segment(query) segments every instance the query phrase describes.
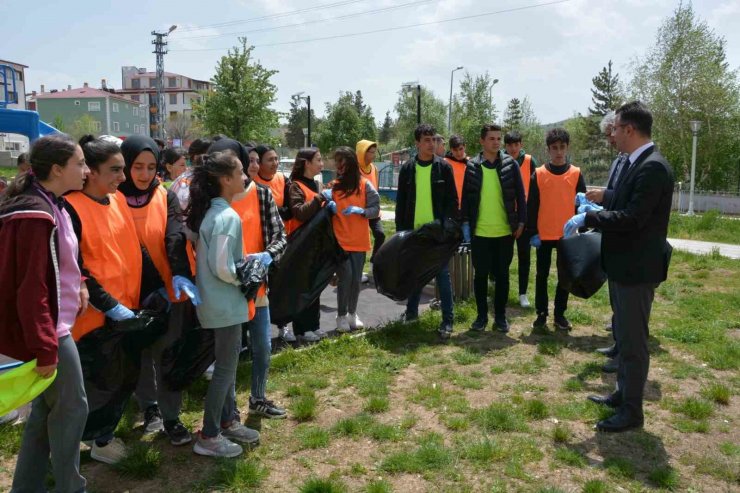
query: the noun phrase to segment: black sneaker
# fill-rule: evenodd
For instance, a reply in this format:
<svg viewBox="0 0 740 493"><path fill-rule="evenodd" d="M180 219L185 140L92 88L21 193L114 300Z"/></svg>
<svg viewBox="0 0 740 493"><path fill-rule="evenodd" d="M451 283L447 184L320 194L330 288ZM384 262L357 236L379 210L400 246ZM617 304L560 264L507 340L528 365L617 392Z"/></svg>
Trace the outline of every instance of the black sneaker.
<svg viewBox="0 0 740 493"><path fill-rule="evenodd" d="M476 318L471 327L472 332L473 331L484 331L487 325L488 321L485 319L480 318Z"/></svg>
<svg viewBox="0 0 740 493"><path fill-rule="evenodd" d="M438 329L438 333L440 337L441 338L445 340L449 339L450 338L453 331L453 327L451 323L445 322L443 322Z"/></svg>
<svg viewBox="0 0 740 493"><path fill-rule="evenodd" d="M144 435L148 434L157 433L163 430L163 423L161 414L158 406L155 404L150 406L145 410L144 415Z"/></svg>
<svg viewBox="0 0 740 493"><path fill-rule="evenodd" d="M172 421L166 421L164 424L164 429L169 438L172 445L178 446L190 443L192 439L190 431L185 427L179 419Z"/></svg>
<svg viewBox="0 0 740 493"><path fill-rule="evenodd" d="M554 323L556 328L562 330L566 330L568 331L572 329L572 324L563 316L556 316L554 319Z"/></svg>
<svg viewBox="0 0 740 493"><path fill-rule="evenodd" d="M536 319L533 323L532 325L533 329L545 329L547 325L547 315L543 313L539 313L541 314L538 314Z"/></svg>
<svg viewBox="0 0 740 493"><path fill-rule="evenodd" d="M418 320L418 314L409 314L409 313L405 311L401 316L401 322L406 323L410 323L414 322Z"/></svg>
<svg viewBox="0 0 740 493"><path fill-rule="evenodd" d="M502 317L496 317L494 324L497 330L503 333L508 333L510 328L509 325L508 321L505 316L500 316Z"/></svg>
<svg viewBox="0 0 740 493"><path fill-rule="evenodd" d="M250 397L249 402L249 410L250 414L256 414L271 419L283 419L287 417L287 413L286 410L278 406L272 401L265 399L254 399Z"/></svg>

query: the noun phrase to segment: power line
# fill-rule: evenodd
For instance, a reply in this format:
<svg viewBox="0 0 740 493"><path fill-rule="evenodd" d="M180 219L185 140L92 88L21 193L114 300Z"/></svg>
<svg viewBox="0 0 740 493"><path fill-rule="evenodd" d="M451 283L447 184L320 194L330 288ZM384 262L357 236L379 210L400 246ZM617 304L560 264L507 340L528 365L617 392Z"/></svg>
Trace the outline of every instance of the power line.
<svg viewBox="0 0 740 493"><path fill-rule="evenodd" d="M505 13L509 13L570 2L572 0L557 0L553 1L513 8L453 18L427 22L374 30L322 37L282 42L259 44L253 46L258 47L267 47L297 44L328 40L348 38L393 31L403 29L427 26L490 16ZM223 51L233 48L229 47L227 48L212 48L169 50L172 52L192 52Z"/></svg>
<svg viewBox="0 0 740 493"><path fill-rule="evenodd" d="M284 28L301 26L311 24L315 25L319 23L350 18L362 15L381 13L411 7L422 4L432 2L436 3L441 0L420 0L402 4L381 8L368 10L351 14L346 14L322 19L318 21L314 20L296 23L251 30L247 33L243 32L235 32L206 35L192 36L179 38L175 41L184 40L212 38L250 34L271 31Z"/></svg>

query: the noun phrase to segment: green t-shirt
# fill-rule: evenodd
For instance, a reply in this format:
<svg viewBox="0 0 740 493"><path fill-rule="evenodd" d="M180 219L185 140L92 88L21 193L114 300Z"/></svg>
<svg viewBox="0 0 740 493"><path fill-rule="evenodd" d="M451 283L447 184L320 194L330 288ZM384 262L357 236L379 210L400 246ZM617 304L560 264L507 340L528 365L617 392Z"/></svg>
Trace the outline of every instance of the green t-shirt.
<svg viewBox="0 0 740 493"><path fill-rule="evenodd" d="M431 188L431 165L423 166L418 163L415 165L416 199L414 214L414 229L418 228L422 225L434 221Z"/></svg>
<svg viewBox="0 0 740 493"><path fill-rule="evenodd" d="M482 165L483 176L478 220L476 224L475 235L481 237L494 238L511 235L511 229L507 217L504 205L502 190L497 171Z"/></svg>

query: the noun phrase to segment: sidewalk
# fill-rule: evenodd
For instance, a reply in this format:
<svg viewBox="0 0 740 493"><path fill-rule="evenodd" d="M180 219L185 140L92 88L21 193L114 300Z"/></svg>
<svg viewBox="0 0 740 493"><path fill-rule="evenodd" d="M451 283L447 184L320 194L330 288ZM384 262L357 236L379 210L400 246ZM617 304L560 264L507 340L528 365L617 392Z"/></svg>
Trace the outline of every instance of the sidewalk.
<svg viewBox="0 0 740 493"><path fill-rule="evenodd" d="M720 255L733 259L740 259L740 245L736 245L723 243L718 243L699 241L694 240L676 239L668 238L669 243L676 249L696 254L711 254L714 249L718 250Z"/></svg>

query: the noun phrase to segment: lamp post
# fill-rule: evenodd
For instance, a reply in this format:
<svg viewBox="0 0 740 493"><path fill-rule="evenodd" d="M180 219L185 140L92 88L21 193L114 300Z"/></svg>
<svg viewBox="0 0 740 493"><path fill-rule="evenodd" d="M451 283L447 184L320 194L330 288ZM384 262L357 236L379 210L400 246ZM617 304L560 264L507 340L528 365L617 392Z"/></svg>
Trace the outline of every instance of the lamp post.
<svg viewBox="0 0 740 493"><path fill-rule="evenodd" d="M451 115L452 105L453 85L454 73L459 70L463 69L463 66L459 66L451 71L450 90L449 104L448 115L448 120L447 131L449 139L451 132Z"/></svg>
<svg viewBox="0 0 740 493"><path fill-rule="evenodd" d="M415 88L417 93L417 124L421 124L421 85L416 82L409 82L402 84L402 88L408 90Z"/></svg>
<svg viewBox="0 0 740 493"><path fill-rule="evenodd" d="M694 201L695 179L696 158L698 133L701 127L701 121L693 120L689 122L693 136L692 143L692 159L691 164L690 187L690 192L688 209L687 214L689 216L694 216Z"/></svg>
<svg viewBox="0 0 740 493"><path fill-rule="evenodd" d="M304 128L304 140L306 144L305 147L308 147L311 143L311 100L310 95L303 96L304 92L300 92L292 95L300 100L305 100L307 104L307 128Z"/></svg>
<svg viewBox="0 0 740 493"><path fill-rule="evenodd" d="M493 122L494 115L493 108L494 108L493 103L492 94L493 88L499 81L499 79L494 79L491 84L490 88L489 89L489 103L491 107L492 112L491 115L491 122Z"/></svg>

